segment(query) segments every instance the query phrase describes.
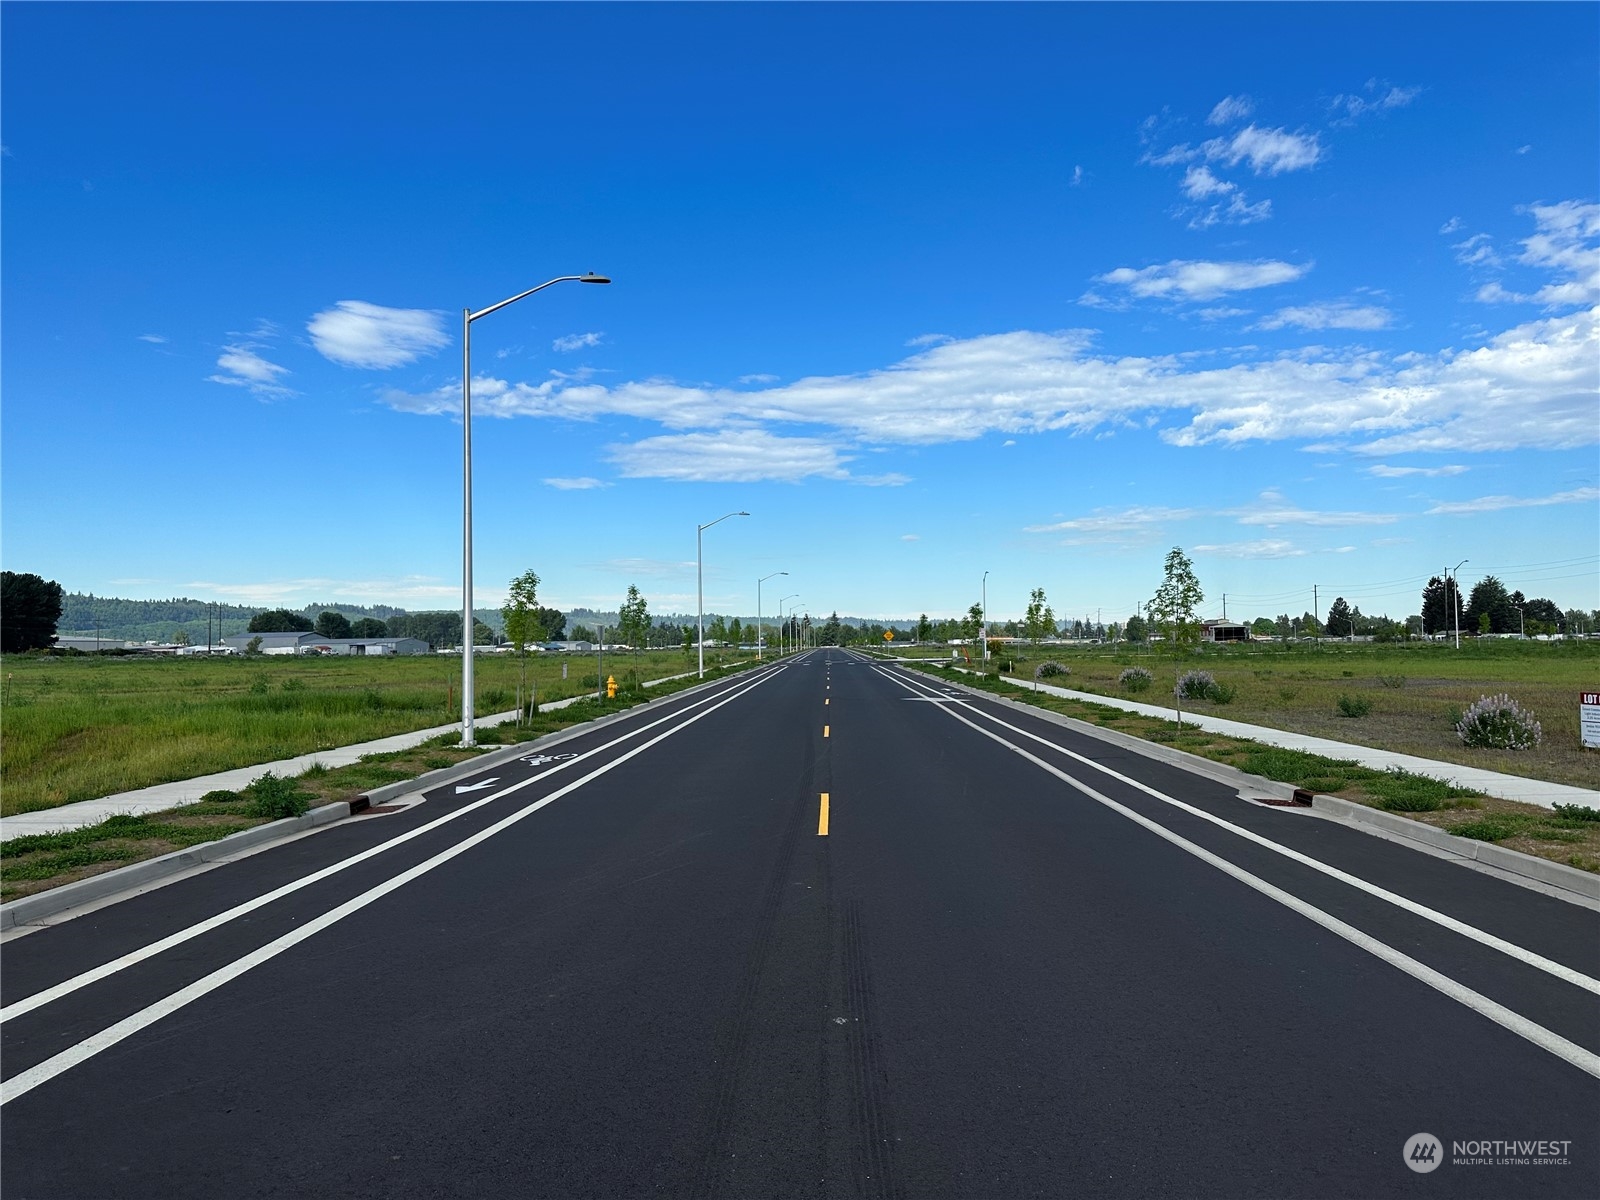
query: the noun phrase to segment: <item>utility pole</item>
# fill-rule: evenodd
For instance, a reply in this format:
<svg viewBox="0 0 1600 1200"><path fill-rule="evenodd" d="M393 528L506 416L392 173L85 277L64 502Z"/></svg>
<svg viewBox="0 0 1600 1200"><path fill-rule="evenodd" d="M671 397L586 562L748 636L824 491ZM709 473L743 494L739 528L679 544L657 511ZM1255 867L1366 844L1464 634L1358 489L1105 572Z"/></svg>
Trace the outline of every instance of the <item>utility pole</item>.
<svg viewBox="0 0 1600 1200"><path fill-rule="evenodd" d="M1314 584L1314 607L1313 611L1315 626L1320 628L1320 615L1318 589L1318 585ZM1314 641L1319 640L1317 633L1314 632Z"/></svg>

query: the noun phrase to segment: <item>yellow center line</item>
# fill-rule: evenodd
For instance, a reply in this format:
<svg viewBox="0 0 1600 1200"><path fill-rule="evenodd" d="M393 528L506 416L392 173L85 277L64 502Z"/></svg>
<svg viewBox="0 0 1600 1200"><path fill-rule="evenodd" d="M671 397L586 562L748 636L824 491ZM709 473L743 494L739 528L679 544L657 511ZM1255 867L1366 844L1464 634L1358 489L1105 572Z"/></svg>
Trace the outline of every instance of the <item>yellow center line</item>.
<svg viewBox="0 0 1600 1200"><path fill-rule="evenodd" d="M830 736L830 726L825 724L823 732L823 737L826 738Z"/></svg>
<svg viewBox="0 0 1600 1200"><path fill-rule="evenodd" d="M825 697L825 706L827 706L831 703L830 699Z"/></svg>
<svg viewBox="0 0 1600 1200"><path fill-rule="evenodd" d="M820 802L818 836L827 836L829 824L829 793L820 793Z"/></svg>

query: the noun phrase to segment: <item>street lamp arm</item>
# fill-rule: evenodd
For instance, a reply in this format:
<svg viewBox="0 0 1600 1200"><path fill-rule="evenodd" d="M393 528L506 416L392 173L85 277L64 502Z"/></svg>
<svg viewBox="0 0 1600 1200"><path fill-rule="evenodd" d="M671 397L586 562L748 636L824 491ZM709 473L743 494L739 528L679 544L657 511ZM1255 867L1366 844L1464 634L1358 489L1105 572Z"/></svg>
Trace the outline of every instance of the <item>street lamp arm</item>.
<svg viewBox="0 0 1600 1200"><path fill-rule="evenodd" d="M481 318L557 283L570 281L609 284L611 279L592 274L587 275L558 277L476 312L468 311L466 318L468 322Z"/></svg>
<svg viewBox="0 0 1600 1200"><path fill-rule="evenodd" d="M711 522L696 527L701 531L707 529L722 521L735 516L750 516L748 512L741 511L737 512L731 512L724 515Z"/></svg>

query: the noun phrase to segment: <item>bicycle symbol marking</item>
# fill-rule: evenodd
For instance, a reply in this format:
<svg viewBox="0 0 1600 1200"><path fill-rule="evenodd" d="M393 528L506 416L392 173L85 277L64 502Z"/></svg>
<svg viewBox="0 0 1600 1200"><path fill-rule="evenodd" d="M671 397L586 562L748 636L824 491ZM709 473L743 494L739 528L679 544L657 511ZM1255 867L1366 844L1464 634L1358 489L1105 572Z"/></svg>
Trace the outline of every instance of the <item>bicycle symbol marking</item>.
<svg viewBox="0 0 1600 1200"><path fill-rule="evenodd" d="M537 766L547 763L571 759L576 757L576 752L565 752L557 754L546 755L542 754L527 756L520 760L531 766Z"/></svg>

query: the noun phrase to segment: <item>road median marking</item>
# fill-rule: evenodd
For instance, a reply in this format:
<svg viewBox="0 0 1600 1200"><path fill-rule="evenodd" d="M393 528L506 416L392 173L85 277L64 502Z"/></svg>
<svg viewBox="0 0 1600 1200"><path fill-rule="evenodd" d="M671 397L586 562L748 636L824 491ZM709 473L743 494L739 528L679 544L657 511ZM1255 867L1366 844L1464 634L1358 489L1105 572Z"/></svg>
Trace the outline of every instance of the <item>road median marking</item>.
<svg viewBox="0 0 1600 1200"><path fill-rule="evenodd" d="M827 836L829 831L829 793L823 792L820 797L818 836Z"/></svg>
<svg viewBox="0 0 1600 1200"><path fill-rule="evenodd" d="M830 726L825 723L823 731L823 737L827 739L830 735Z"/></svg>

